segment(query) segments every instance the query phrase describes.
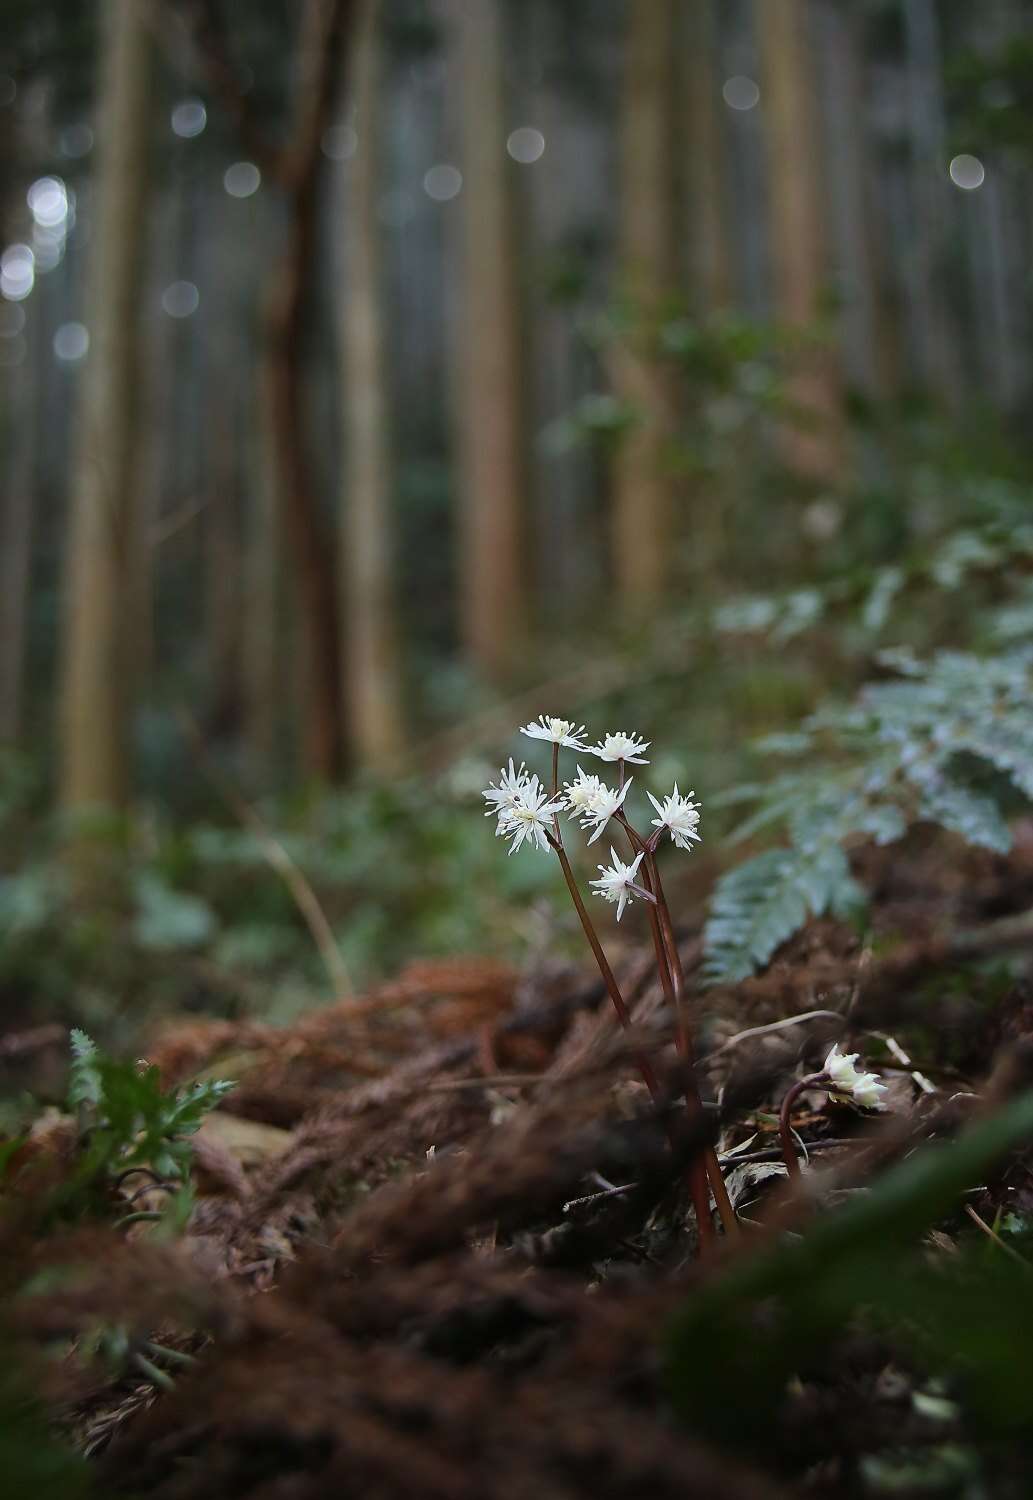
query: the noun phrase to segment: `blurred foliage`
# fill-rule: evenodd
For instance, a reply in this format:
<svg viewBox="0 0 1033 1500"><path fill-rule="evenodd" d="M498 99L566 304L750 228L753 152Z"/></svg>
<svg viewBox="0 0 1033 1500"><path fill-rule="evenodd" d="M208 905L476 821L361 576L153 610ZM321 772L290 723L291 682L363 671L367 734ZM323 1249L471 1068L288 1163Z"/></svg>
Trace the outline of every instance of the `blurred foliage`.
<svg viewBox="0 0 1033 1500"><path fill-rule="evenodd" d="M869 1478L883 1477L889 1490L892 1473L910 1464L926 1477L944 1481L920 1490L951 1494L990 1493L966 1488L970 1464L942 1466L944 1444L972 1439L1033 1438L1033 1399L1029 1386L1017 1377L1033 1334L1033 1285L1028 1264L982 1242L939 1255L916 1256L917 1241L954 1212L960 1195L987 1176L1006 1153L1028 1141L1033 1125L1033 1095L1026 1094L952 1141L918 1151L798 1235L750 1257L711 1280L691 1298L669 1334L671 1388L681 1415L698 1431L756 1456L779 1457L794 1404L809 1387L813 1410L819 1410L822 1385L842 1379L849 1340L862 1333L891 1340L897 1358L908 1352L918 1369L947 1381L950 1400L915 1391L915 1411L928 1417L928 1451L906 1454L891 1450L861 1464ZM949 1419L964 1415L964 1428Z"/></svg>
<svg viewBox="0 0 1033 1500"><path fill-rule="evenodd" d="M71 1037L73 1058L69 1077L68 1109L77 1116L84 1148L77 1168L67 1187L74 1202L96 1191L106 1194L117 1176L145 1166L160 1178L186 1182L191 1155L189 1137L198 1130L205 1115L215 1107L234 1085L218 1080L196 1082L184 1090L163 1091L157 1067L116 1060L100 1051L85 1033L74 1028Z"/></svg>
<svg viewBox="0 0 1033 1500"><path fill-rule="evenodd" d="M608 680L568 707L582 719L631 725L674 748L656 756L650 780L688 782L703 799L707 855L717 854L743 799L752 797L758 814L746 834L787 827L793 843L732 875L718 893L714 916L745 913L743 935L726 954L728 975L761 960L813 909L853 910L858 895L838 852L861 837L895 838L899 823L930 813L933 793L914 781L924 766L949 773L950 805L940 796L937 820L1001 847L1000 774L988 786L979 764L1001 765L1002 745L978 744L972 713L998 710L982 661L1018 660L1033 632L1033 548L1026 477L1011 455L975 453L961 465L954 437L918 422L898 427L901 483L883 529L866 486L815 501L833 531L785 587L773 592L701 591L629 635L589 622L590 634L528 654L527 687L540 678L542 660L562 675L564 658L604 664ZM50 766L9 755L0 762L0 988L13 1021L58 1018L83 1025L105 1040L126 1043L157 1013L192 1011L289 1017L326 994L326 979L312 940L287 888L252 834L236 826L201 776L184 774L184 749L174 715L152 705L142 746L144 795L126 832L123 895L105 906L80 907L60 856L62 836L48 813ZM579 951L552 861L501 859L479 815L479 793L509 753L527 754L519 737L487 753L475 727L468 748L445 770L416 771L418 763L439 764L433 725L470 722L495 704L459 670L445 671L429 644L426 667L430 738L415 735L412 766L392 779L355 781L338 792L259 797L255 808L315 889L355 985L363 987L415 957L478 951L519 958L544 949ZM904 638L927 663L898 690L871 680L905 659L880 655ZM248 776L230 747L215 746L226 774L248 791ZM769 754L792 748L796 764L772 777ZM915 753L909 772L898 764L902 734ZM795 504L797 529L806 528L811 508ZM848 710L815 708L860 694ZM802 833L829 816L818 842ZM898 712L909 705L916 714L905 733ZM879 767L884 786L865 785Z"/></svg>
<svg viewBox="0 0 1033 1500"><path fill-rule="evenodd" d="M851 878L843 847L866 838L885 845L900 839L915 821L933 822L975 845L1003 854L1012 846L1006 816L1017 801L1025 807L1033 797L1033 646L1028 644L989 657L943 651L927 663L902 650L880 653L879 663L898 672L902 680L867 685L853 704L820 707L796 734L772 735L759 748L803 758L801 768L725 794L728 800L755 802L759 807L735 834L741 841L772 825L787 830L791 848L762 853L723 877L714 893L706 934L708 972L715 981L736 982L764 964L810 915L845 915L862 904L862 893Z"/></svg>

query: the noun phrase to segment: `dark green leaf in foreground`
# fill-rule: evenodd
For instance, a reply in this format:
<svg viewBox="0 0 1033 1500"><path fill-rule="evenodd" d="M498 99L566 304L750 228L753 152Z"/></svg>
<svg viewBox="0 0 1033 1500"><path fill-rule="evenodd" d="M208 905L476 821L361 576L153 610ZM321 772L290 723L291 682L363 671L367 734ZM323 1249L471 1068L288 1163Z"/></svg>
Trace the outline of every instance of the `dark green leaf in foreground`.
<svg viewBox="0 0 1033 1500"><path fill-rule="evenodd" d="M819 1219L800 1237L743 1260L691 1298L671 1329L669 1347L671 1390L680 1413L693 1427L722 1442L744 1443L743 1410L750 1410L752 1439L760 1449L773 1438L791 1376L822 1366L824 1351L832 1351L857 1317L888 1330L937 1372L955 1376L970 1415L992 1431L1033 1422L1033 1386L1015 1374L1027 1366L1033 1342L1033 1274L1006 1258L961 1257L947 1265L933 1265L920 1254L919 1237L958 1206L958 1199L1010 1151L1033 1139L1033 1093L1027 1093L950 1143L926 1147L887 1173L875 1186Z"/></svg>

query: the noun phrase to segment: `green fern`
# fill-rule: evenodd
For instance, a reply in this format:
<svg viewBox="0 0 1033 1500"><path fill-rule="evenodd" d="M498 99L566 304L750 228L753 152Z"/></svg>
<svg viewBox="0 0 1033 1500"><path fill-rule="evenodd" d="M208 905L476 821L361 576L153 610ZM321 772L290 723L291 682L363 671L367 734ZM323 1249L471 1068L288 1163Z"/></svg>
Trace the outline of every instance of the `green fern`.
<svg viewBox="0 0 1033 1500"><path fill-rule="evenodd" d="M837 844L824 843L808 849L792 848L766 851L733 870L719 884L714 896L706 934L707 953L706 974L713 981L738 982L765 965L781 945L811 917L828 913L847 917L862 905L863 893L851 876L846 856Z"/></svg>
<svg viewBox="0 0 1033 1500"><path fill-rule="evenodd" d="M1005 854L1012 841L1001 798L1003 791L1033 801L1033 647L1025 645L991 657L946 651L923 663L905 651L883 652L879 661L899 674L895 679L866 686L852 704L823 706L792 736L770 737L759 749L797 757L798 766L765 784L732 790L725 802L755 802L755 809L733 836L733 841L751 838L764 829L782 828L790 846L762 854L724 876L715 890L705 936L706 973L712 981L735 982L761 966L810 916L855 908L860 895L849 874L845 850L864 839L889 844L919 820L936 823L973 845ZM805 752L820 759L798 761Z"/></svg>

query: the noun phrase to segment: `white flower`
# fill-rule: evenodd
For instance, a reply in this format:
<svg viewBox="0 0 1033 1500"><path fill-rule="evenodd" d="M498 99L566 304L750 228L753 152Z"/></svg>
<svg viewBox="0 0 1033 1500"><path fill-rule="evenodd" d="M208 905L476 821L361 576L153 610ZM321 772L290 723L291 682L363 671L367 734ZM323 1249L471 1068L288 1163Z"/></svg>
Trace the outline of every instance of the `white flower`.
<svg viewBox="0 0 1033 1500"><path fill-rule="evenodd" d="M571 818L580 817L587 811L604 785L598 776L586 774L582 768L577 766L577 779L564 785L566 804Z"/></svg>
<svg viewBox="0 0 1033 1500"><path fill-rule="evenodd" d="M585 777L583 781L596 783L591 789L580 789L575 782L576 799L579 804L580 827L585 830L594 827L594 831L588 840L589 845L600 836L609 821L621 808L634 778L630 778L619 791L607 786L597 777ZM570 807L570 794L568 790L567 802Z"/></svg>
<svg viewBox="0 0 1033 1500"><path fill-rule="evenodd" d="M641 851L630 865L622 863L611 846L611 867L598 865L602 877L589 883L608 902L617 904L617 921L621 918L625 906L633 897L631 886L634 881L643 856Z"/></svg>
<svg viewBox="0 0 1033 1500"><path fill-rule="evenodd" d="M543 740L577 750L582 750L586 748L584 744L585 726L583 725L576 729L571 721L554 717L548 717L543 714L539 716L538 721L530 723L519 732L533 739Z"/></svg>
<svg viewBox="0 0 1033 1500"><path fill-rule="evenodd" d="M500 779L498 785L492 784L482 792L482 797L490 804L484 816L494 816L512 808L529 782L529 776L522 761L519 770L514 769L514 759L510 758L508 768L500 768Z"/></svg>
<svg viewBox="0 0 1033 1500"><path fill-rule="evenodd" d="M496 835L512 839L509 853L514 853L526 839L542 850L548 849L547 827L554 823L556 814L563 810L563 800L549 800L549 794L541 787L538 776L533 776L514 797L510 805L499 811Z"/></svg>
<svg viewBox="0 0 1033 1500"><path fill-rule="evenodd" d="M852 1102L867 1108L880 1109L884 1107L880 1097L887 1089L874 1073L858 1071L855 1064L858 1054L842 1054L836 1043L826 1058L823 1071L829 1079L828 1090L830 1099L846 1103Z"/></svg>
<svg viewBox="0 0 1033 1500"><path fill-rule="evenodd" d="M700 841L700 835L695 831L699 823L699 803L693 801L694 793L690 791L687 797L680 794L675 782L673 795L666 797L662 805L651 793L647 794L659 816L651 822L658 828L667 828L676 846L681 849L691 849L691 841Z"/></svg>
<svg viewBox="0 0 1033 1500"><path fill-rule="evenodd" d="M648 748L650 743L639 739L634 732L629 736L622 730L606 734L602 743L588 748L588 752L610 762L622 760L630 763L641 764L648 764L641 752Z"/></svg>

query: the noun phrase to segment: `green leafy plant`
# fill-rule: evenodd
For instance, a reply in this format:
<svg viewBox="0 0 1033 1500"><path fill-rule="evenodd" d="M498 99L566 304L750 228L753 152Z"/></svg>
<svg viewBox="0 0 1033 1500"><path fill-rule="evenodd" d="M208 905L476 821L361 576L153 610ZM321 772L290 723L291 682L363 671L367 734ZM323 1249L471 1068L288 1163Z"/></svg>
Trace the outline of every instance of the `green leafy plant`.
<svg viewBox="0 0 1033 1500"><path fill-rule="evenodd" d="M72 1058L67 1105L79 1120L83 1151L71 1183L76 1200L93 1195L105 1196L114 1180L137 1169L146 1169L158 1179L186 1183L191 1157L190 1137L198 1130L206 1114L216 1107L234 1085L227 1081L200 1081L183 1090L162 1090L157 1067L116 1060L100 1052L90 1038L80 1029L71 1033Z"/></svg>
<svg viewBox="0 0 1033 1500"><path fill-rule="evenodd" d="M759 744L762 751L806 758L798 769L736 790L725 800L755 803L755 810L734 835L740 841L770 827L788 833L790 847L762 852L725 875L714 890L706 932L706 972L713 982L736 982L763 965L811 915L848 915L862 904L862 892L851 876L846 851L859 840L892 843L917 822L933 822L979 847L1004 853L1012 846L1007 814L1013 804L1033 798L1033 647L1026 645L991 656L943 651L924 663L905 651L884 652L879 659L897 677L865 686L852 704L821 708L793 735L776 735Z"/></svg>

